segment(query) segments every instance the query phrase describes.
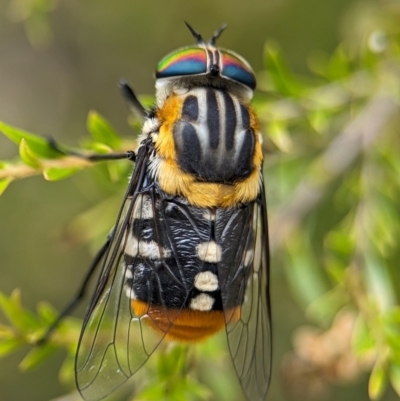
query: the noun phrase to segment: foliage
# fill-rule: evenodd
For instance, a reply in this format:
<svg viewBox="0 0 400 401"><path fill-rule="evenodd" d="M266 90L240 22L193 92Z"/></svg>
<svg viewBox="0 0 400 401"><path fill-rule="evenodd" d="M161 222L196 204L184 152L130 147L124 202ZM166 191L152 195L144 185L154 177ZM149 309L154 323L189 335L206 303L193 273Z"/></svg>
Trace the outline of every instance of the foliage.
<svg viewBox="0 0 400 401"><path fill-rule="evenodd" d="M354 379L365 371L370 373L368 389L370 400L380 399L389 383L400 397L400 274L398 269L400 228L400 137L399 133L400 77L400 8L395 2L386 2L380 7L369 5L350 13L352 31L344 34L344 38L332 55L316 54L309 58L310 76L299 78L290 70L278 45L270 41L265 48L265 70L259 73L259 89L254 104L264 130L265 172L270 210L270 235L273 266L282 264L294 297L304 309L314 327L302 327L294 336L294 349L283 361L284 379L298 398L323 397L328 390L329 383L342 383ZM12 181L41 173L48 180L63 179L92 165L81 158L63 155L50 146L48 141L38 136L1 123L0 131L19 146L19 160L0 162L0 191L4 192ZM37 317L22 308L16 291L9 299L1 295L0 305L11 324L0 326L0 355L5 356L25 344L33 344L56 315L48 306L40 306ZM209 399L210 391L186 373L191 360L184 348L175 348L160 355L155 375L157 383L168 383L173 399ZM121 138L102 117L95 113L89 113L88 128L92 136L82 151L100 152L121 151L134 148L134 144ZM67 349L70 359L78 324L69 318L59 329L48 345L33 350L21 363L22 368L31 368L57 349ZM140 399L161 399L166 387L151 382L141 393ZM120 164L107 163L108 176L125 186L126 169ZM181 366L176 377L167 366Z"/></svg>
<svg viewBox="0 0 400 401"><path fill-rule="evenodd" d="M267 43L265 54L266 71L262 76L261 86L265 95L258 98L257 107L266 132L266 177L279 176L267 187L274 204L285 205L272 209L270 226L272 253L284 246L286 250L284 263L289 283L296 298L305 309L308 317L329 333L335 330L339 314L351 311L351 330L341 330L341 335L332 340L331 349L325 349L323 361L314 353L321 352L320 333L316 335L310 330L295 335L295 351L286 359L285 379L291 382L302 376L301 390L291 383L294 392L303 392L303 398L313 387L305 375L311 371L325 382L342 382L355 375L341 375L337 365L348 350L338 344L351 343L351 349L358 362L358 371L371 370L368 392L371 399L380 399L389 381L395 390L399 391L399 296L400 280L398 265L400 250L398 243L400 222L399 137L400 71L400 29L394 22L400 11L392 4L385 9L368 10L370 20L358 34L346 38L331 56L317 55L310 58L309 65L314 74L312 79L298 79L289 70L276 43ZM357 27L366 14L362 13L352 22ZM323 385L314 396L319 397L326 391ZM328 365L329 352L336 352ZM347 370L349 360L340 367Z"/></svg>
<svg viewBox="0 0 400 401"><path fill-rule="evenodd" d="M15 180L35 175L42 174L46 180L53 181L64 179L93 164L82 158L65 154L54 146L63 147L60 145L55 145L50 137L46 139L0 122L0 131L8 138L19 146L19 160L15 161L0 161L0 193L4 192L7 187ZM132 149L134 146L131 141L123 142L107 121L95 112L90 112L88 116L87 125L92 138L85 143L85 148L96 154L108 153L115 149L123 150ZM119 179L127 170L123 168L116 172L114 164L108 164L110 176ZM69 149L67 153L73 152Z"/></svg>

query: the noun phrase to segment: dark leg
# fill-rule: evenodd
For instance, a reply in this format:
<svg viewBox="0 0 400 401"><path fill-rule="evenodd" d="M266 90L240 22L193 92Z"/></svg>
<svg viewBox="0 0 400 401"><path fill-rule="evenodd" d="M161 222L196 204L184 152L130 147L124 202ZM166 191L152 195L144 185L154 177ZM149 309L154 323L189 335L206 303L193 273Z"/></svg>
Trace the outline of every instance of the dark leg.
<svg viewBox="0 0 400 401"><path fill-rule="evenodd" d="M136 95L128 83L125 79L121 79L119 84L123 97L126 99L133 110L134 113L142 120L147 116L147 112L143 105L141 104Z"/></svg>
<svg viewBox="0 0 400 401"><path fill-rule="evenodd" d="M64 318L66 316L76 307L85 295L88 285L93 275L100 263L108 248L110 244L112 234L110 234L107 239L105 243L96 255L76 295L71 301L61 312L57 318L50 326L45 333L42 338L37 341L37 345L45 344L49 338L52 333L57 327Z"/></svg>
<svg viewBox="0 0 400 401"><path fill-rule="evenodd" d="M62 149L59 145L51 136L48 140L49 145L51 148L64 155L68 155L78 157L90 161L94 162L99 161L116 160L123 159L128 159L134 162L136 159L136 155L133 151L129 151L122 153L97 154L93 155L86 155L76 152L70 150L66 150Z"/></svg>

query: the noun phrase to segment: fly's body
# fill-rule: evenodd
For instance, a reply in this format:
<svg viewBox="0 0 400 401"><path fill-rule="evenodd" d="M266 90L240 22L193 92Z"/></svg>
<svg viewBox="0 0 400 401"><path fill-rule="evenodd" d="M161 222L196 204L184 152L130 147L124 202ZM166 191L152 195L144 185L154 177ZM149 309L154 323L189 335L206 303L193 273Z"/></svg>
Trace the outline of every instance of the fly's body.
<svg viewBox="0 0 400 401"><path fill-rule="evenodd" d="M137 371L163 339L184 342L200 341L226 328L228 343L235 369L247 398L252 401L260 401L265 398L270 376L271 336L268 278L268 239L262 169L261 137L257 119L249 104L255 85L254 75L246 61L232 52L214 47L221 30L207 43L189 27L197 41L197 46L175 51L161 61L156 71L157 105L147 116L143 125L142 140L136 156L136 166L116 225L104 257L103 270L85 320L78 351L76 368L78 388L85 399L96 400L105 396ZM143 331L147 326L156 336L146 336Z"/></svg>

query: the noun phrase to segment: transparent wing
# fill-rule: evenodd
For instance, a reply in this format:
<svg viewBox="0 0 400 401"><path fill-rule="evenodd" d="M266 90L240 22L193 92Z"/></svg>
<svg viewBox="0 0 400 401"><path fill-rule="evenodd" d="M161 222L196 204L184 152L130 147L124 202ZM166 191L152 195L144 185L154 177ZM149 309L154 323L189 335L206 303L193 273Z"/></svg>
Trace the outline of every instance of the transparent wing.
<svg viewBox="0 0 400 401"><path fill-rule="evenodd" d="M146 213L141 201L141 192L147 184L145 175L147 162L150 154L150 144L141 146L137 158L137 163L115 227L112 236L109 248L105 256L102 271L94 294L85 317L76 355L76 382L83 398L87 400L97 400L102 399L122 384L143 365L157 346L162 341L162 336L144 335L144 321L150 317L144 310L138 316L134 314L131 303L134 298L126 284L127 280L127 268L124 255L127 244L132 247L132 241L129 242L132 218L135 213ZM129 252L136 252L133 248Z"/></svg>
<svg viewBox="0 0 400 401"><path fill-rule="evenodd" d="M242 388L248 400L255 401L264 401L269 386L271 371L272 339L269 288L269 254L266 207L264 189L262 187L262 193L249 212L243 219L241 226L242 235L237 245L236 264L230 267L230 272L225 275L225 281L222 290L222 297L225 316L228 344L233 363ZM233 304L239 304L243 301L240 307L232 308ZM233 295L231 288L238 288ZM236 302L232 300L232 296L236 297Z"/></svg>

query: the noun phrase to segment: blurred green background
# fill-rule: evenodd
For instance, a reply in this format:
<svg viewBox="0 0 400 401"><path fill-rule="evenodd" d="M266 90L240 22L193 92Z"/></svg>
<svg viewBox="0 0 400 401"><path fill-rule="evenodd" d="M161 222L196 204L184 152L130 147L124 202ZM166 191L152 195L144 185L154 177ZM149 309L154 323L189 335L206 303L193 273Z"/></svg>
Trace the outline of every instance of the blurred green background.
<svg viewBox="0 0 400 401"><path fill-rule="evenodd" d="M272 302L274 329L274 360L272 381L268 401L321 400L361 401L370 399L397 400L400 387L399 237L400 169L399 95L400 13L398 1L292 0L148 1L0 0L0 121L75 146L87 135L86 116L91 109L98 111L125 137L133 136L128 123L128 109L116 86L121 77L127 78L139 94L153 95L153 70L162 56L193 41L182 21L187 21L207 39L223 21L229 24L218 44L239 53L247 59L259 76L259 89L254 100L265 134L265 177L271 222L272 262ZM20 287L25 305L32 310L44 299L59 309L71 298L104 234L112 226L123 191L123 182L106 180L103 166L59 182L47 182L40 176L14 181L0 199L0 291L7 295ZM65 355L61 352L34 369L21 374L17 365L31 347L27 345L0 361L0 401L48 401L74 390L73 383L61 385L57 376ZM0 160L16 158L18 148L4 136L0 136ZM242 400L240 393L229 393L229 401ZM82 317L84 306L75 314ZM212 396L194 399L219 399Z"/></svg>

